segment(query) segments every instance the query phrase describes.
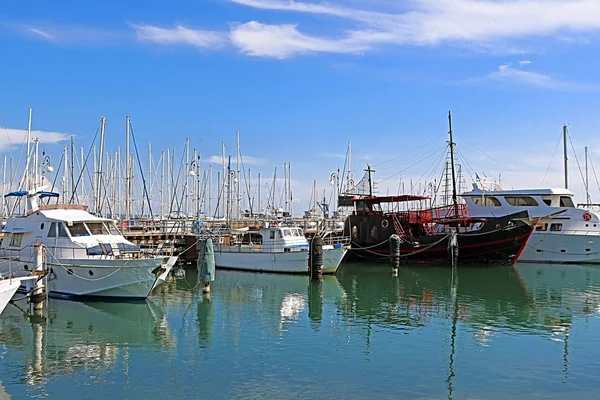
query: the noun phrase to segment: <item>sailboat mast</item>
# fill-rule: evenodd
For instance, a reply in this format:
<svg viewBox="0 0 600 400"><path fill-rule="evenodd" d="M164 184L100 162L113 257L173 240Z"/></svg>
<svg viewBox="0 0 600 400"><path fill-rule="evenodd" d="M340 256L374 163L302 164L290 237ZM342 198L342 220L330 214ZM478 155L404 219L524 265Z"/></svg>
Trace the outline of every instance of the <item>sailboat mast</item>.
<svg viewBox="0 0 600 400"><path fill-rule="evenodd" d="M26 176L25 180L26 190L30 189L29 165L30 153L31 133L32 111L32 107L31 109L30 107L29 112L27 131L27 161L25 175Z"/></svg>
<svg viewBox="0 0 600 400"><path fill-rule="evenodd" d="M567 126L563 124L563 135L564 155L564 175L565 189L568 189L568 165L567 144Z"/></svg>
<svg viewBox="0 0 600 400"><path fill-rule="evenodd" d="M130 220L130 199L131 177L130 152L129 144L130 138L130 117L126 115L126 139L125 154L126 162L125 193L125 216L126 220Z"/></svg>
<svg viewBox="0 0 600 400"><path fill-rule="evenodd" d="M585 150L585 179L586 199L586 203L589 205L591 202L589 191L589 184L588 163L588 148L586 145Z"/></svg>
<svg viewBox="0 0 600 400"><path fill-rule="evenodd" d="M96 182L96 196L95 201L96 215L100 215L100 213L102 190L101 183L102 185L102 176L104 152L104 145L105 125L106 119L103 115L101 118L101 127L100 144L98 158L98 166Z"/></svg>
<svg viewBox="0 0 600 400"><path fill-rule="evenodd" d="M455 212L455 216L458 216L458 207L457 197L456 178L455 172L454 153L454 147L455 143L453 142L452 121L451 113L450 110L448 114L449 128L449 139L450 154L452 181L452 200Z"/></svg>

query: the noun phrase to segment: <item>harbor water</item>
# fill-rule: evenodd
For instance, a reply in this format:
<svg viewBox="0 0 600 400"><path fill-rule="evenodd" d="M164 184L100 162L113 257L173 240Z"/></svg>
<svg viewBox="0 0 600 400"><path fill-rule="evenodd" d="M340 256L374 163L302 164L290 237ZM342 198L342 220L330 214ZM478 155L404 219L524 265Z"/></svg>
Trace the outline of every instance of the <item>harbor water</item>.
<svg viewBox="0 0 600 400"><path fill-rule="evenodd" d="M171 277L144 302L116 303L50 300L43 317L31 317L11 304L0 317L0 399L47 398L103 399L108 398L143 399L399 399L500 399L511 398L578 399L600 398L600 266L518 264L513 267L401 267L396 277L387 265L343 265L336 276L325 276L322 283L311 283L308 277L225 271L218 271L209 296L203 296L196 272L189 269L184 277Z"/></svg>

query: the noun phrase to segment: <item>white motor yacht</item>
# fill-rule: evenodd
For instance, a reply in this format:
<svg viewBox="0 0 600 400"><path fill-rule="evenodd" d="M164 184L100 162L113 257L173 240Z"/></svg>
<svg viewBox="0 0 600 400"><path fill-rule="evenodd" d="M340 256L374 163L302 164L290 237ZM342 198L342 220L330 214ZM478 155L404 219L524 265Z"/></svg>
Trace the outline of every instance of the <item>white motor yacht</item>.
<svg viewBox="0 0 600 400"><path fill-rule="evenodd" d="M236 235L228 236L222 236L217 239L215 245L215 262L217 268L267 272L308 274L309 243L303 233L301 228L295 227L266 227L252 227L236 231ZM329 243L326 238L323 247L323 274L334 274L337 270L349 247L348 243L341 241Z"/></svg>
<svg viewBox="0 0 600 400"><path fill-rule="evenodd" d="M600 263L600 215L594 212L575 207L573 200L574 194L566 189L535 189L505 190L498 184L487 185L478 181L473 186L473 190L462 194L468 209L468 215L475 217L497 217L525 210L529 211L532 218L542 218L528 240L524 249L518 258L518 262L559 263Z"/></svg>
<svg viewBox="0 0 600 400"><path fill-rule="evenodd" d="M43 245L45 249L44 263L47 274L47 290L51 296L138 299L145 299L156 286L163 282L178 258L168 257L142 252L139 247L133 244L123 237L112 220L95 216L86 211L87 206L72 204L37 204L43 199L58 197L57 193L38 191L18 191L6 195L28 200L23 214L9 217L3 231L4 236L0 245L0 274L10 274L15 277L29 275L33 269L36 246Z"/></svg>

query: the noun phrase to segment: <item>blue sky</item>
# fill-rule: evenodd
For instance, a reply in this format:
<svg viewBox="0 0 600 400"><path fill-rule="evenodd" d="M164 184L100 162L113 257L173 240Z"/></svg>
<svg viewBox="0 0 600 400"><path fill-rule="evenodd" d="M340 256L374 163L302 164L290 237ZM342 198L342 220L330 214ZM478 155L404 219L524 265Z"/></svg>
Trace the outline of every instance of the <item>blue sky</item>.
<svg viewBox="0 0 600 400"><path fill-rule="evenodd" d="M0 9L0 89L0 142L5 152L12 151L5 138L9 132L14 145L26 125L29 106L34 110L33 129L55 134L39 134L49 152L59 159L65 135L74 134L77 145L88 146L103 114L107 117L107 150L123 146L124 117L129 114L140 144L152 141L155 151L172 146L182 149L187 135L205 160L219 153L222 140L234 155L235 131L240 129L243 153L258 160L252 168L269 176L274 166L291 160L297 208L305 208L313 178L324 188L332 171L343 164L347 141L353 142L353 169L364 168L367 160L375 165L429 142L424 148L388 163L376 174L379 180L395 175L380 186L381 191L397 190L398 178L418 180L428 166L426 162L406 170L419 154L434 154L446 139L448 109L453 110L456 141L472 170L496 177L500 172L505 187L539 186L551 160L563 123L567 123L581 164L585 145L600 169L598 49L600 3L588 0L479 0L340 0L336 1L242 0L204 0L168 2L146 1L116 2L112 1L5 2ZM557 152L543 185L562 185L561 161ZM570 178L579 200L583 200L580 174L572 157ZM591 173L593 195L600 193Z"/></svg>

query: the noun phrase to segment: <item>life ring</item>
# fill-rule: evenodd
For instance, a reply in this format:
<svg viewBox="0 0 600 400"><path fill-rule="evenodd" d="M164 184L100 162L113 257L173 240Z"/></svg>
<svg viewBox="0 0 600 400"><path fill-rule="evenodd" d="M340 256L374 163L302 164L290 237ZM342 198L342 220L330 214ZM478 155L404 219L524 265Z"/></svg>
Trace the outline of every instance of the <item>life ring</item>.
<svg viewBox="0 0 600 400"><path fill-rule="evenodd" d="M592 214L589 212L585 212L583 215L583 220L586 221L590 221L592 218Z"/></svg>
<svg viewBox="0 0 600 400"><path fill-rule="evenodd" d="M389 225L389 221L387 219L383 219L381 222L382 229L383 228L387 228Z"/></svg>

